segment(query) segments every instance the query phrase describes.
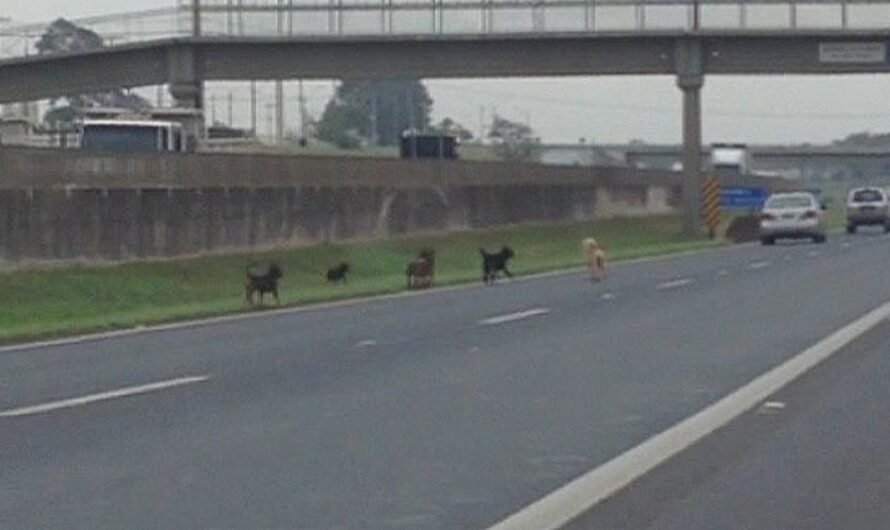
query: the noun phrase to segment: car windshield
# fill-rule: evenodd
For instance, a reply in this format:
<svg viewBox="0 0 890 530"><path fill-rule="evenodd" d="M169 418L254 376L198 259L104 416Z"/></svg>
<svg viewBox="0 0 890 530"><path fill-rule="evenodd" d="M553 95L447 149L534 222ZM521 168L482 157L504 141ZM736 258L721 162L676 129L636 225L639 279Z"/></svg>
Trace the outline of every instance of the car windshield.
<svg viewBox="0 0 890 530"><path fill-rule="evenodd" d="M854 192L853 197L853 202L864 203L877 202L881 202L884 197L882 193L877 190L870 189L868 190L861 190Z"/></svg>
<svg viewBox="0 0 890 530"><path fill-rule="evenodd" d="M768 200L765 207L769 209L808 208L813 206L813 202L811 198L803 196L784 196L780 197L775 197Z"/></svg>

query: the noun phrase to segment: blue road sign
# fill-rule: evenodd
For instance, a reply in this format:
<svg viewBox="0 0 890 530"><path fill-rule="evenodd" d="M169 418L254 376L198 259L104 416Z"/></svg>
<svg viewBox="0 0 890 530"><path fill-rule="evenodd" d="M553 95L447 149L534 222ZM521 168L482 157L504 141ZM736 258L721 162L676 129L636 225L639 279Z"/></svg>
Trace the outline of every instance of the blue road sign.
<svg viewBox="0 0 890 530"><path fill-rule="evenodd" d="M720 189L721 207L730 208L739 208L762 207L769 195L768 191L763 188L756 187L736 186L722 186Z"/></svg>

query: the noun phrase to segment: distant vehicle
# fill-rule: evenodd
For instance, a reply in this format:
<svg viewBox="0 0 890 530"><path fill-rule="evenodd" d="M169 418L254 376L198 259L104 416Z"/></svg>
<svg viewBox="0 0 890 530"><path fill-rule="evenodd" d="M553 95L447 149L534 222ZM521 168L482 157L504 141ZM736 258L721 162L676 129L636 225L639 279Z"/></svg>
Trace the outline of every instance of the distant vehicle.
<svg viewBox="0 0 890 530"><path fill-rule="evenodd" d="M400 154L403 159L427 158L442 159L454 159L458 158L458 142L456 137L450 135L422 134L411 131L407 131L402 134L400 145Z"/></svg>
<svg viewBox="0 0 890 530"><path fill-rule="evenodd" d="M181 124L176 122L149 120L112 120L85 120L82 124L80 130L80 147L84 150L89 150L134 153L163 152L186 152L187 144Z"/></svg>
<svg viewBox="0 0 890 530"><path fill-rule="evenodd" d="M865 187L851 190L848 196L846 209L847 221L847 232L851 234L856 232L859 226L883 226L885 232L890 232L890 201L886 190L873 187Z"/></svg>
<svg viewBox="0 0 890 530"><path fill-rule="evenodd" d="M826 239L826 222L823 208L814 194L807 192L797 192L793 193L780 193L772 195L766 202L761 214L760 225L760 238L763 245L772 245L779 239L811 239L817 243L824 243Z"/></svg>
<svg viewBox="0 0 890 530"><path fill-rule="evenodd" d="M716 143L711 145L711 155L710 164L711 168L717 171L729 171L741 174L746 174L750 172L750 158L747 146L743 144Z"/></svg>

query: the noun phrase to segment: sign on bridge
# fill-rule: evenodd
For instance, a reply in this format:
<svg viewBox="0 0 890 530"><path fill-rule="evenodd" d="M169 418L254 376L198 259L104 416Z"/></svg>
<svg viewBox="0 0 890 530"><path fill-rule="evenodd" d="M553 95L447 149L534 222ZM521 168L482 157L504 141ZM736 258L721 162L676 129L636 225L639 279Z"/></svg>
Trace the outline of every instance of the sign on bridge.
<svg viewBox="0 0 890 530"><path fill-rule="evenodd" d="M819 43L819 61L823 63L843 63L856 64L883 63L888 61L887 48L886 43L882 42L836 42L832 43Z"/></svg>

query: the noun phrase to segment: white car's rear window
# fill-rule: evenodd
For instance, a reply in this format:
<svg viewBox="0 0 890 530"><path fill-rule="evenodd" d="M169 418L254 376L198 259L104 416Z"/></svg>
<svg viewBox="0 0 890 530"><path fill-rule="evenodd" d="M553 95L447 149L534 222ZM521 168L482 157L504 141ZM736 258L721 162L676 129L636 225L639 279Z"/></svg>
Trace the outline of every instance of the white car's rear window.
<svg viewBox="0 0 890 530"><path fill-rule="evenodd" d="M859 203L882 202L884 199L884 195L878 190L868 189L870 190L858 190L853 193L852 201Z"/></svg>
<svg viewBox="0 0 890 530"><path fill-rule="evenodd" d="M813 206L813 201L810 197L796 196L788 196L784 197L774 197L769 199L765 204L765 208L774 209L799 208L807 208Z"/></svg>

